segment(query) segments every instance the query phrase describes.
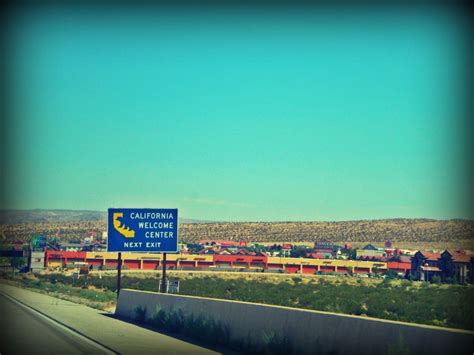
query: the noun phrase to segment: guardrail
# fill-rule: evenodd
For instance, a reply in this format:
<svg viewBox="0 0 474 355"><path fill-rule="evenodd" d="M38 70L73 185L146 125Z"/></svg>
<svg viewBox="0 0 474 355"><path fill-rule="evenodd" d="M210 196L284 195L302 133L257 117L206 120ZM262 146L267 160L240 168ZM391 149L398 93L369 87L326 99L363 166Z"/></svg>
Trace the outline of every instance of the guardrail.
<svg viewBox="0 0 474 355"><path fill-rule="evenodd" d="M265 305L252 303L187 296L123 289L120 293L116 310L116 316L134 319L138 309L144 319L153 317L157 309L168 311L180 309L185 315L209 317L225 325L229 330L233 342L249 339L254 342L260 342L270 334L289 339L296 353L386 354L391 351L397 353L404 349L411 354L473 354L474 332L376 319L372 318Z"/></svg>

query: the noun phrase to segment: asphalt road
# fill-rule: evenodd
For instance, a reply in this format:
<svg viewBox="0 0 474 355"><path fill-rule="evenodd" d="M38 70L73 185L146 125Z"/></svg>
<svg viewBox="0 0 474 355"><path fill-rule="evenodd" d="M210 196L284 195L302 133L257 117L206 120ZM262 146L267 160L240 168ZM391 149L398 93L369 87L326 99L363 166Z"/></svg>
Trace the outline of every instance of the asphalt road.
<svg viewBox="0 0 474 355"><path fill-rule="evenodd" d="M110 352L82 336L64 327L31 309L12 300L0 293L0 355L17 354L38 354L42 353L49 354L105 354Z"/></svg>
<svg viewBox="0 0 474 355"><path fill-rule="evenodd" d="M144 327L116 318L110 313L95 309L86 306L6 284L0 281L0 355L11 354L47 353L52 354L97 353L109 349L116 353L133 355L154 353L175 355L180 354L190 354L215 355L222 353L197 344L148 329ZM68 329L57 324L67 325ZM36 312L49 316L43 317Z"/></svg>

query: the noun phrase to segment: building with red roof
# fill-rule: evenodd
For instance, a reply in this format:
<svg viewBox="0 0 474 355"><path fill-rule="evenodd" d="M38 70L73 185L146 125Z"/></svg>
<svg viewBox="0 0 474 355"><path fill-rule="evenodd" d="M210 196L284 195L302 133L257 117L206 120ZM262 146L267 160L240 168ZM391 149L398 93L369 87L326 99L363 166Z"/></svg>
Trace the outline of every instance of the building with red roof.
<svg viewBox="0 0 474 355"><path fill-rule="evenodd" d="M411 256L401 255L399 257L398 255L399 262L404 263L412 264L411 263Z"/></svg>
<svg viewBox="0 0 474 355"><path fill-rule="evenodd" d="M433 276L438 276L444 281L451 279L461 283L473 282L473 258L462 251L455 251L445 250L444 252L440 253L421 251L416 252L412 259L412 274L415 280L431 281Z"/></svg>
<svg viewBox="0 0 474 355"><path fill-rule="evenodd" d="M411 272L414 280L427 281L431 281L434 276L441 276L441 271L438 266L438 261L441 257L440 253L437 253L425 251L417 251L411 260Z"/></svg>
<svg viewBox="0 0 474 355"><path fill-rule="evenodd" d="M421 254L425 257L427 261L437 262L442 254L434 252L421 251Z"/></svg>
<svg viewBox="0 0 474 355"><path fill-rule="evenodd" d="M206 239L198 242L198 244L206 246L215 246L213 245L224 247L243 247L247 246L247 242L243 240L236 241L230 240L214 240Z"/></svg>
<svg viewBox="0 0 474 355"><path fill-rule="evenodd" d="M473 279L472 271L473 269L473 258L462 251L454 251L446 250L441 254L440 263L440 267L442 270L442 276L443 280L450 278L455 280L459 283L463 284L468 282L472 283Z"/></svg>
<svg viewBox="0 0 474 355"><path fill-rule="evenodd" d="M306 256L307 258L322 259L326 259L329 258L322 253L307 253Z"/></svg>

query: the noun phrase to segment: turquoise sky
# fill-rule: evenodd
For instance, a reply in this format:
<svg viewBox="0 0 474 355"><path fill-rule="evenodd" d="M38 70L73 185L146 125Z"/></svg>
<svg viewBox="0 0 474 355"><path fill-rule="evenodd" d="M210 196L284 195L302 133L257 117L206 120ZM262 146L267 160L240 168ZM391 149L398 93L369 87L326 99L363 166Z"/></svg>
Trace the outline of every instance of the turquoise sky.
<svg viewBox="0 0 474 355"><path fill-rule="evenodd" d="M11 194L7 208L106 209L110 207L178 207L182 217L215 220L343 220L402 217L471 218L467 210L465 136L462 114L463 45L458 18L435 12L322 12L317 9L293 8L154 9L146 12L137 7L125 10L50 9L18 13L11 21L11 115L7 188Z"/></svg>

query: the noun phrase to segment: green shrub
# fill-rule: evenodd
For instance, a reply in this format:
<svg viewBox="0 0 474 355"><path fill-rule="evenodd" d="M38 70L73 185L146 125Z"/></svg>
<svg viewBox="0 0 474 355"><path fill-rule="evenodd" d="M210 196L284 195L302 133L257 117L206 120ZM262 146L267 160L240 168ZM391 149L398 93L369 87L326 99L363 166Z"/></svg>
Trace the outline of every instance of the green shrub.
<svg viewBox="0 0 474 355"><path fill-rule="evenodd" d="M135 320L140 323L144 323L146 320L146 307L142 307L140 304L139 306L135 307Z"/></svg>
<svg viewBox="0 0 474 355"><path fill-rule="evenodd" d="M393 279L399 278L398 277L397 272L393 270L389 270L383 275L385 276L385 280L390 279L388 280Z"/></svg>
<svg viewBox="0 0 474 355"><path fill-rule="evenodd" d="M277 336L273 331L269 334L263 333L262 338L262 342L265 353L270 354L289 354L293 353L293 346L291 340L286 336Z"/></svg>
<svg viewBox="0 0 474 355"><path fill-rule="evenodd" d="M151 322L153 326L160 330L166 330L167 325L169 320L169 316L167 312L162 309L159 309L152 317L152 318Z"/></svg>
<svg viewBox="0 0 474 355"><path fill-rule="evenodd" d="M13 257L11 258L10 259L10 265L14 268L20 269L21 268L27 265L27 258L25 257Z"/></svg>
<svg viewBox="0 0 474 355"><path fill-rule="evenodd" d="M436 275L432 277L431 282L433 283L440 284L441 282L441 277Z"/></svg>
<svg viewBox="0 0 474 355"><path fill-rule="evenodd" d="M193 314L192 314L184 318L183 333L184 335L189 337L196 338L197 338L197 329L196 322L195 318Z"/></svg>
<svg viewBox="0 0 474 355"><path fill-rule="evenodd" d="M445 280L446 283L451 284L455 284L457 283L455 279L456 278L451 277L447 277Z"/></svg>
<svg viewBox="0 0 474 355"><path fill-rule="evenodd" d="M162 309L158 306L155 313L150 320L151 325L160 330L172 333L182 334L201 341L215 345L228 345L230 341L230 332L228 327L224 325L220 321L216 321L212 318L201 315L197 317L193 315L185 315L181 309L166 311Z"/></svg>
<svg viewBox="0 0 474 355"><path fill-rule="evenodd" d="M410 353L408 345L403 341L403 337L400 335L397 341L397 342L389 344L388 347L387 355L409 355Z"/></svg>
<svg viewBox="0 0 474 355"><path fill-rule="evenodd" d="M185 323L184 319L184 315L181 309L177 309L179 310L171 311L169 315L168 320L166 327L168 327L165 329L172 333L179 333L183 331L184 323Z"/></svg>

